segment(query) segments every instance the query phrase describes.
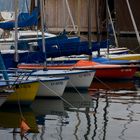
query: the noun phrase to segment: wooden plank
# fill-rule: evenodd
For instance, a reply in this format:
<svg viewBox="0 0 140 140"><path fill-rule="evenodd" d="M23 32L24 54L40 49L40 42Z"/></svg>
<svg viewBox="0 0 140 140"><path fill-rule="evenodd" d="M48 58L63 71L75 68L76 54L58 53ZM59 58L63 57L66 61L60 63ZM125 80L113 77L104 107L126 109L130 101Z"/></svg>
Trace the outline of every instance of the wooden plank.
<svg viewBox="0 0 140 140"><path fill-rule="evenodd" d="M47 26L49 30L55 30L55 29L59 31L61 30L62 31L65 27L68 31L73 28L72 25L72 23L69 16L67 8L64 2L64 0L47 0L46 3L46 14ZM88 16L88 9L87 9L88 7L87 2L88 4L88 0L81 0L80 3L81 4L80 7L81 9L79 10L80 12L80 28L81 32L87 32L88 30L88 22L87 24L88 18L87 20ZM74 22L77 27L78 25L78 17L77 19L78 12L78 0L68 0L69 4L69 5ZM95 4L94 0L92 0L92 7L91 11L92 15L93 15L91 20L92 24L92 32L95 32L96 30L95 12Z"/></svg>

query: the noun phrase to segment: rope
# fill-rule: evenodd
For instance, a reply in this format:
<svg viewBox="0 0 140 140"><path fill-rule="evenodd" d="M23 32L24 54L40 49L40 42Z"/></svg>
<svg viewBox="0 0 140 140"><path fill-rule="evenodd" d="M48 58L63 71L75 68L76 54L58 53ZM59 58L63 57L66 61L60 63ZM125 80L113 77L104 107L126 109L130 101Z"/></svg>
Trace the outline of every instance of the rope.
<svg viewBox="0 0 140 140"><path fill-rule="evenodd" d="M20 73L13 84L12 84L11 89L13 86L17 84L21 84L25 76L27 76L26 81L29 77L32 72L31 72L27 75L27 72L23 74L23 72ZM24 116L21 108L20 97L19 97L19 94L17 94L17 99L18 100L17 103L18 103L18 108L19 108L19 111L21 116L21 119L25 120ZM20 78L20 76L22 76L22 78L20 80L18 80ZM17 71L16 71L17 72ZM23 74L23 75L22 75ZM18 83L19 82L19 83Z"/></svg>
<svg viewBox="0 0 140 140"><path fill-rule="evenodd" d="M72 86L77 92L83 100L85 100L81 93L79 91L73 84L70 80L69 81Z"/></svg>
<svg viewBox="0 0 140 140"><path fill-rule="evenodd" d="M75 107L70 103L64 99L64 98L60 96L53 90L48 87L39 79L38 80L41 84L52 92L57 96L63 100L63 101L69 105L74 108L77 108Z"/></svg>
<svg viewBox="0 0 140 140"><path fill-rule="evenodd" d="M111 90L112 90L111 87L106 84L101 80L95 76L95 80L96 79L101 83Z"/></svg>

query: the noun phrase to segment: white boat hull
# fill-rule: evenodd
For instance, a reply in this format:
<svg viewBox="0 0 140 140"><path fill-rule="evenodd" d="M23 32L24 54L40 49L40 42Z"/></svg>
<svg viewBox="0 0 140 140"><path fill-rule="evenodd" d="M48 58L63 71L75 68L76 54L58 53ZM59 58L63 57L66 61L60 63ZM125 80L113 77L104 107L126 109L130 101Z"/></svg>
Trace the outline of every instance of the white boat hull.
<svg viewBox="0 0 140 140"><path fill-rule="evenodd" d="M56 77L40 76L42 77L36 76L32 76L28 77L26 76L23 78L22 76L18 78L18 80L22 80L23 81L28 79L29 80L34 81L32 80L37 80L39 83L39 88L38 88L36 96L39 97L58 97L62 96L66 87L67 83L69 79L68 77ZM14 74L10 74L12 75L9 74L9 75L11 79L17 79Z"/></svg>
<svg viewBox="0 0 140 140"><path fill-rule="evenodd" d="M110 48L109 50L109 54L112 55L117 55L124 54L128 54L130 50L124 47L120 48ZM105 56L108 55L108 51L107 48L103 48L105 49L101 48L100 50L100 54L101 56ZM92 54L93 57L95 57L99 54L98 53L97 51L93 51Z"/></svg>
<svg viewBox="0 0 140 140"><path fill-rule="evenodd" d="M63 94L68 81L68 78L57 78L59 79L49 80L43 83L41 82L37 93L37 97L61 97Z"/></svg>
<svg viewBox="0 0 140 140"><path fill-rule="evenodd" d="M95 71L93 70L48 70L46 71L41 70L37 71L33 73L32 72L32 76L51 76L60 77L65 76L69 78L69 80L67 84L67 88L88 88L90 85L94 77L95 73Z"/></svg>
<svg viewBox="0 0 140 140"><path fill-rule="evenodd" d="M69 79L70 78L67 85L67 88L84 88L84 89L89 87L91 85L95 72L86 72L84 73L78 73L74 75L69 75Z"/></svg>

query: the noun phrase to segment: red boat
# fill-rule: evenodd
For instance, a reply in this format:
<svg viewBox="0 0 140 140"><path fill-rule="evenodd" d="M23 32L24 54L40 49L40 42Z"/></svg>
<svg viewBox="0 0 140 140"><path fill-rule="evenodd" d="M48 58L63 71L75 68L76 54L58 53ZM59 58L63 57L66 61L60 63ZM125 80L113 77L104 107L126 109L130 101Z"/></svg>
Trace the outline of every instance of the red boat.
<svg viewBox="0 0 140 140"><path fill-rule="evenodd" d="M137 65L121 65L103 64L90 61L85 60L81 60L79 61L75 64L67 64L47 65L47 69L82 69L86 70L84 69L91 70L96 70L95 78L113 79L130 79L134 77L137 70L139 66ZM18 68L25 69L43 69L44 67L43 65L37 64L20 64L19 63Z"/></svg>

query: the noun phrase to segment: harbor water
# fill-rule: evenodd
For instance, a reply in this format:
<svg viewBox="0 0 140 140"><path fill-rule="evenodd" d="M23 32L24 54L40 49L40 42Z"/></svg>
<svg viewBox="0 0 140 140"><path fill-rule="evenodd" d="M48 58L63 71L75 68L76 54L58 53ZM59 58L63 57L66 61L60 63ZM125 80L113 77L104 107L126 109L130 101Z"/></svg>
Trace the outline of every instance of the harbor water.
<svg viewBox="0 0 140 140"><path fill-rule="evenodd" d="M139 140L140 136L139 132L140 128L140 80L138 79L129 80L111 81L103 81L98 79L93 81L88 91L78 91L74 89L65 92L62 99L35 99L35 100L30 107L21 107L2 106L0 109L0 140L18 140L22 139L35 140ZM30 130L21 138L20 122L23 118L30 128Z"/></svg>

